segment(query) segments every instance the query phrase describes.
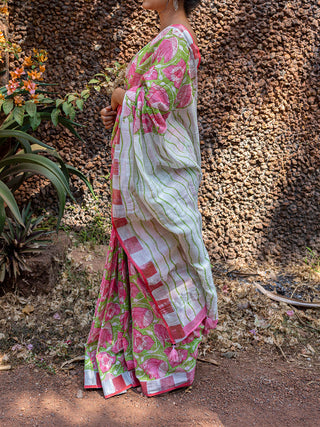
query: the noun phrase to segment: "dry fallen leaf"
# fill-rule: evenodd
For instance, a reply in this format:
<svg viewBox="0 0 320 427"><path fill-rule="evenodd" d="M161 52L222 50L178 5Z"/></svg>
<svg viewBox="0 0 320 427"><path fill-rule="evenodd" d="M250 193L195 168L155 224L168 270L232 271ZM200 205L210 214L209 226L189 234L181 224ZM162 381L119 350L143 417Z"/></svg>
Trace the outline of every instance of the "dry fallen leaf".
<svg viewBox="0 0 320 427"><path fill-rule="evenodd" d="M27 315L31 314L34 310L34 307L31 305L27 304L22 310L22 313L26 315Z"/></svg>

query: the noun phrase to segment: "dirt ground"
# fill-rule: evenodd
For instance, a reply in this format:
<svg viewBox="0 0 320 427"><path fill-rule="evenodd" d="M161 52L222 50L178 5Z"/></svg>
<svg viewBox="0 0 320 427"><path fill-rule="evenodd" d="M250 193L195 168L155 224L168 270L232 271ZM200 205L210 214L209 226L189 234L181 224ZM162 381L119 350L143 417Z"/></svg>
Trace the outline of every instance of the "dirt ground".
<svg viewBox="0 0 320 427"><path fill-rule="evenodd" d="M192 389L177 391L153 398L144 397L130 390L125 394L105 400L100 390L83 390L82 364L67 372L57 372L54 376L41 369L24 366L20 366L13 370L0 373L0 425L4 427L9 426L113 426L189 426L236 427L247 426L312 427L319 426L320 407L319 403L320 389L319 365L307 360L302 364L295 361L289 362L284 360L281 355L257 348L253 350L241 353L234 359L227 359L216 354L215 359L220 366L198 361L196 379Z"/></svg>
<svg viewBox="0 0 320 427"><path fill-rule="evenodd" d="M99 427L148 426L257 427L320 427L320 401L319 314L317 310L297 310L289 305L272 301L256 291L249 280L259 280L266 288L283 290L280 285L286 286L286 293L295 288L305 297L313 292L315 300L319 301L319 280L298 272L294 275L276 270L274 266L258 270L247 277L237 275L234 266L224 270L215 269L215 281L219 292L220 324L200 346L200 358L210 360L213 364L198 360L196 377L193 387L152 398L142 396L130 390L125 394L105 400L100 390L83 390L83 361L72 362L72 358L83 355L84 338L88 333L98 290L105 254L82 247L72 249L54 288L47 294L31 294L25 297L8 293L0 298L0 427L41 426L95 426ZM5 364L11 365L11 370L1 370ZM292 278L292 283L285 279Z"/></svg>

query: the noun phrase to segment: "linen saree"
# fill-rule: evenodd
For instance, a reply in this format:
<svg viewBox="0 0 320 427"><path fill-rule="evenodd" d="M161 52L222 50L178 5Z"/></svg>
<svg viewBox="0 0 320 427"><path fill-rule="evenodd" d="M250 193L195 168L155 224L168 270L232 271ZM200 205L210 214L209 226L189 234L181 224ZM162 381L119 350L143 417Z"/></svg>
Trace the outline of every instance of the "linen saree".
<svg viewBox="0 0 320 427"><path fill-rule="evenodd" d="M217 298L208 255L203 243L201 217L198 208L198 190L201 178L200 144L197 123L197 70L200 60L199 51L187 29L181 25L171 25L163 30L133 58L126 71L127 86L122 106L119 110L112 136L112 230L106 264L94 317L86 348L85 363L85 388L103 388L105 398L124 392L129 388L141 385L144 394L150 396L193 383L198 346L202 335L217 324Z"/></svg>

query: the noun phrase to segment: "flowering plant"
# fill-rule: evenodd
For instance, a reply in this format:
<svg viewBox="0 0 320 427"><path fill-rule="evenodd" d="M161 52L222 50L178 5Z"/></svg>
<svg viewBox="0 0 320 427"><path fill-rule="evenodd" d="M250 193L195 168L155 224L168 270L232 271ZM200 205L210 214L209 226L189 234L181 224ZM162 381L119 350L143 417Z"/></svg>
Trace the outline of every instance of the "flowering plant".
<svg viewBox="0 0 320 427"><path fill-rule="evenodd" d="M44 82L44 75L46 68L47 54L45 50L34 49L29 56L23 53L20 47L8 41L0 30L0 62L5 56L6 52L12 54L16 60L15 68L10 73L10 78L7 84L0 88L0 233L2 232L7 221L6 211L9 210L17 222L23 226L23 221L15 198L14 193L28 177L34 174L40 174L48 178L55 187L57 191L59 202L59 211L58 226L63 214L67 195L73 198L69 184L70 174L74 174L81 178L93 194L93 189L84 175L71 165L65 164L62 158L53 148L27 133L31 129L35 131L43 120L51 120L56 127L58 122L80 138L75 129L78 124L73 121L76 115L76 110L82 110L85 101L89 95L89 90L85 89L80 94L74 93L67 94L64 98L54 98L47 96L52 94L47 91L47 86L53 86Z"/></svg>
<svg viewBox="0 0 320 427"><path fill-rule="evenodd" d="M7 3L7 0L1 0L0 7L0 14L7 16L9 15Z"/></svg>
<svg viewBox="0 0 320 427"><path fill-rule="evenodd" d="M73 122L76 115L76 110L82 110L84 103L89 96L89 90L85 89L80 94L76 93L69 93L63 98L51 98L45 89L48 84L43 82L46 68L45 62L48 60L47 51L34 49L30 56L26 56L17 45L12 44L6 40L2 32L0 30L0 54L6 50L14 54L20 64L12 71L10 71L10 79L7 85L0 89L0 109L6 116L5 123L10 123L10 127L17 125L31 127L34 131L40 125L41 121L51 119L54 125L61 123L72 131L73 134L78 135L74 128L77 124Z"/></svg>

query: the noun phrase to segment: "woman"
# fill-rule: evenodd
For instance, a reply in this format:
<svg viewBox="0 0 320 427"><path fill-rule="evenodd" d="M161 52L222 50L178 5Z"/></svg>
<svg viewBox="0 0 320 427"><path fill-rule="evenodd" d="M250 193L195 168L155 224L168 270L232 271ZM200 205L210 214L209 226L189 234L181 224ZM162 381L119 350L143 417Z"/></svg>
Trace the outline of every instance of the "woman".
<svg viewBox="0 0 320 427"><path fill-rule="evenodd" d="M201 231L201 217L198 209L197 194L201 177L199 139L196 112L197 86L197 67L201 59L195 36L185 15L200 2L194 0L143 0L143 8L159 12L161 32L135 56L127 68L127 89L117 88L112 94L111 105L101 111L102 120L107 130L115 124L112 137L112 230L104 275L92 325L86 348L85 373L85 388L102 388L106 398L125 392L130 387L140 387L145 395L151 396L193 384L198 347L202 334L215 327L217 322L217 308L216 291L213 283L209 258L203 243Z"/></svg>

